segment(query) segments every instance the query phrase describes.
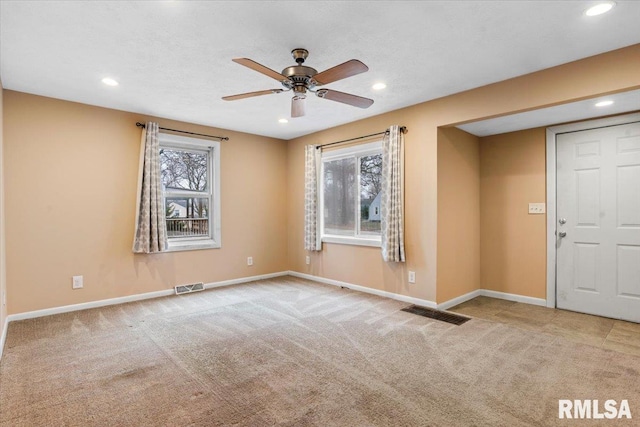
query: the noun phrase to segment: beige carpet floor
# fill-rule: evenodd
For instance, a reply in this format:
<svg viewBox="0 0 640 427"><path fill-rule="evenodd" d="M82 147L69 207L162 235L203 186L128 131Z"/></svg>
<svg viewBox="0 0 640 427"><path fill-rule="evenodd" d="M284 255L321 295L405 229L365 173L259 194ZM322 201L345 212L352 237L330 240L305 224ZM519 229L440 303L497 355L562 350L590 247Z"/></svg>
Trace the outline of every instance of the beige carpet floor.
<svg viewBox="0 0 640 427"><path fill-rule="evenodd" d="M457 326L399 311L407 304L335 287L286 277L189 294L10 323L4 355L0 363L0 426L494 426L631 426L640 423L640 357L569 341L564 338L478 318ZM558 399L628 399L633 420L558 420Z"/></svg>

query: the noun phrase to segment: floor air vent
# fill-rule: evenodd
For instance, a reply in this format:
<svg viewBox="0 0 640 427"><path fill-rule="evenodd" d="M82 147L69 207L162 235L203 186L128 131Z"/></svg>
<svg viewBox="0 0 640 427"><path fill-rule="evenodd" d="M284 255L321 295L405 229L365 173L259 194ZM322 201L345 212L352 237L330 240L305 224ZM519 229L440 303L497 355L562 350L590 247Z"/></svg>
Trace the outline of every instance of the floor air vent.
<svg viewBox="0 0 640 427"><path fill-rule="evenodd" d="M415 305L411 305L400 310L438 320L457 325L461 325L471 319L469 318L446 312L436 310Z"/></svg>
<svg viewBox="0 0 640 427"><path fill-rule="evenodd" d="M204 290L204 286L202 282L198 283L182 285L175 286L175 291L176 295L194 292L196 291L200 291Z"/></svg>

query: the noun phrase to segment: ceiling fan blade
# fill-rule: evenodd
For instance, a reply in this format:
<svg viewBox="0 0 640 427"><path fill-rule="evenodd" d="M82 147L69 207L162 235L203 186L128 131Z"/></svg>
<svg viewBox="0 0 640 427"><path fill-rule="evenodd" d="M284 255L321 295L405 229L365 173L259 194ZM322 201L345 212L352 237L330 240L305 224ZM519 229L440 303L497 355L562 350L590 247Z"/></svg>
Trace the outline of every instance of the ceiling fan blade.
<svg viewBox="0 0 640 427"><path fill-rule="evenodd" d="M291 118L301 117L305 115L305 109L306 97L297 95L292 98L291 111Z"/></svg>
<svg viewBox="0 0 640 427"><path fill-rule="evenodd" d="M368 67L360 61L355 59L353 59L346 62L326 70L315 75L313 78L317 83L319 85L324 85L349 77L368 71Z"/></svg>
<svg viewBox="0 0 640 427"><path fill-rule="evenodd" d="M222 99L228 101L241 99L258 96L276 93L279 93L285 91L282 89L271 89L269 90L265 90L246 93L228 96L222 97Z"/></svg>
<svg viewBox="0 0 640 427"><path fill-rule="evenodd" d="M245 66L253 70L261 73L276 80L281 82L289 79L281 74L273 70L250 59L246 58L236 58L232 60L232 61Z"/></svg>
<svg viewBox="0 0 640 427"><path fill-rule="evenodd" d="M375 102L371 99L362 97L346 93L333 90L325 89L321 89L316 92L316 94L318 97L334 101L343 103L357 107L362 108L367 108Z"/></svg>

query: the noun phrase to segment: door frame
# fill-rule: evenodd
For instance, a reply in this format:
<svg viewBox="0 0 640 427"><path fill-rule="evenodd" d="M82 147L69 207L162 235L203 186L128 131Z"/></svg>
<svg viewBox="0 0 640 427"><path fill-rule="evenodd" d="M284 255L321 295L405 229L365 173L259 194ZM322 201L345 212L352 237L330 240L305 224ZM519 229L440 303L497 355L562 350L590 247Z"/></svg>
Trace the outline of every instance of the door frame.
<svg viewBox="0 0 640 427"><path fill-rule="evenodd" d="M556 203L556 177L557 173L556 162L556 136L559 134L620 125L640 121L640 113L633 113L599 119L588 120L569 124L550 127L546 129L546 201L547 223L546 237L547 255L547 277L546 306L552 308L556 308L556 224L557 220Z"/></svg>

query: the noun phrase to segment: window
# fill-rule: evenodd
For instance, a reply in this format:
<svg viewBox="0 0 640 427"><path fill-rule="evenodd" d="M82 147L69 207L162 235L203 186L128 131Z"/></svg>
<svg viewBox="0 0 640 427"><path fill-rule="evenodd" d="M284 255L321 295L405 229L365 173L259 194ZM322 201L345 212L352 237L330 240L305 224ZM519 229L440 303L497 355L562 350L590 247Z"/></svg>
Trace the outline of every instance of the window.
<svg viewBox="0 0 640 427"><path fill-rule="evenodd" d="M382 148L381 141L357 146L323 152L320 184L321 204L321 234L323 242L376 246L380 246L380 198L382 163Z"/></svg>
<svg viewBox="0 0 640 427"><path fill-rule="evenodd" d="M219 165L219 142L160 133L160 155L161 171L164 193L164 203L169 250L185 250L215 248L221 247L220 236Z"/></svg>

